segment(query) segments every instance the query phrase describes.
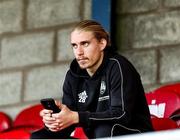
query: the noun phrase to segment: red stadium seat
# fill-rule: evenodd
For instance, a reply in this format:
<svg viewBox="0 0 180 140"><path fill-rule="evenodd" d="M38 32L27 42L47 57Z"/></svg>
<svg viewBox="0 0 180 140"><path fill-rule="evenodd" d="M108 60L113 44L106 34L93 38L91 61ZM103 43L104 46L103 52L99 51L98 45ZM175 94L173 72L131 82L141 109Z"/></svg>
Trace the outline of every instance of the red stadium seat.
<svg viewBox="0 0 180 140"><path fill-rule="evenodd" d="M13 123L13 128L18 129L23 129L31 131L39 129L43 127L44 126L42 120L42 119L39 114L42 109L43 109L42 105L38 104L31 106L27 108L26 108L19 113L15 119Z"/></svg>
<svg viewBox="0 0 180 140"><path fill-rule="evenodd" d="M166 85L161 87L156 90L157 91L162 91L160 92L165 91L172 91L176 93L176 95L177 93L180 99L180 83L176 83L174 84ZM180 129L180 110L179 110L175 112L171 115L171 117L170 118L175 121L176 121L176 122L178 125Z"/></svg>
<svg viewBox="0 0 180 140"><path fill-rule="evenodd" d="M177 84L172 84L163 86L157 89L152 92L146 94L147 101L149 106L150 112L152 116L156 116L160 118L169 118L176 122L176 123L180 129L180 83L175 83Z"/></svg>
<svg viewBox="0 0 180 140"><path fill-rule="evenodd" d="M12 124L12 122L9 116L6 114L2 112L0 112L0 132L2 132L6 130L10 129L10 128Z"/></svg>
<svg viewBox="0 0 180 140"><path fill-rule="evenodd" d="M172 91L160 90L156 90L153 92L147 93L146 96L147 101L149 106L150 112L151 114L160 118L169 118L173 115L174 115L175 112L179 112L180 108L180 97L176 93Z"/></svg>

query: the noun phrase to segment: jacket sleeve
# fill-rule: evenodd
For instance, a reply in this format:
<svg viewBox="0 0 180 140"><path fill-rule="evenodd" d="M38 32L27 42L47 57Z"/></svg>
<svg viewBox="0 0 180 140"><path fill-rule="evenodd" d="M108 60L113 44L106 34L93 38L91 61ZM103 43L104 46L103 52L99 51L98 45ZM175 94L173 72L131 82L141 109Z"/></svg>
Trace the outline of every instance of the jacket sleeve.
<svg viewBox="0 0 180 140"><path fill-rule="evenodd" d="M76 110L75 100L75 96L74 98L73 95L71 91L72 91L72 87L70 83L70 78L71 80L70 76L70 72L68 71L65 78L63 86L63 92L62 103L66 105L66 106L72 110Z"/></svg>
<svg viewBox="0 0 180 140"><path fill-rule="evenodd" d="M109 109L105 111L101 112L79 112L80 122L80 123L84 125L88 125L95 124L95 122L99 122L100 123L104 121L106 122L110 122L119 123L123 125L128 125L128 124L131 119L132 114L137 92L137 82L140 78L133 67L126 65L126 67L122 66L119 62L114 60L115 62L111 67L108 73L109 74L108 79L108 83L107 83L109 88L108 90L110 97L109 105Z"/></svg>

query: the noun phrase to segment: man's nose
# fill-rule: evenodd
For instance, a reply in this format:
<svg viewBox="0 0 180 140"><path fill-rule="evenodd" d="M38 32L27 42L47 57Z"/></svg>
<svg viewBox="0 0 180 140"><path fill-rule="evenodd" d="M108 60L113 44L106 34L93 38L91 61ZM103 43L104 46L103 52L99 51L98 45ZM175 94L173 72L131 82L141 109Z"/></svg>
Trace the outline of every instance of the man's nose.
<svg viewBox="0 0 180 140"><path fill-rule="evenodd" d="M79 45L77 49L77 53L78 55L82 55L84 52L83 47Z"/></svg>

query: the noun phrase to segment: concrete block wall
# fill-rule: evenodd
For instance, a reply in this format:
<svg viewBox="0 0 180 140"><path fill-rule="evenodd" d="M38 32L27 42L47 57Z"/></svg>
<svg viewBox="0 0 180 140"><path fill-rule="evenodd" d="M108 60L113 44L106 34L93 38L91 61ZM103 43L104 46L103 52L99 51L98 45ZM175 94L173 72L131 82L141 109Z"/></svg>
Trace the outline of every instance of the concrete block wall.
<svg viewBox="0 0 180 140"><path fill-rule="evenodd" d="M40 99L46 97L51 97L61 99L62 93L62 85L69 63L74 57L69 43L69 34L74 24L83 19L87 19L91 17L91 0L0 0L0 111L4 111L13 118L19 113L19 111L28 106L39 102ZM152 90L162 85L173 83L180 82L180 63L179 59L180 53L180 1L176 0L134 0L130 1L124 0L117 0L115 6L116 12L114 16L116 27L116 45L118 46L120 53L126 56L133 63L140 73L142 78L142 81L146 91Z"/></svg>
<svg viewBox="0 0 180 140"><path fill-rule="evenodd" d="M91 0L1 0L0 3L0 111L4 111L13 118L18 114L20 110L32 104L39 103L40 98L51 97L61 100L62 94L62 86L64 78L70 62L74 58L69 41L69 37L72 26L82 19L87 19L91 17Z"/></svg>
<svg viewBox="0 0 180 140"><path fill-rule="evenodd" d="M180 1L176 0L149 0L151 1L143 0L134 0L130 1L124 0L119 0L116 4L116 17L115 21L116 25L116 44L118 47L120 53L128 57L129 59L135 66L141 74L143 84L145 88L146 92L153 90L163 85L175 83L180 81L180 62L179 58L180 54Z"/></svg>

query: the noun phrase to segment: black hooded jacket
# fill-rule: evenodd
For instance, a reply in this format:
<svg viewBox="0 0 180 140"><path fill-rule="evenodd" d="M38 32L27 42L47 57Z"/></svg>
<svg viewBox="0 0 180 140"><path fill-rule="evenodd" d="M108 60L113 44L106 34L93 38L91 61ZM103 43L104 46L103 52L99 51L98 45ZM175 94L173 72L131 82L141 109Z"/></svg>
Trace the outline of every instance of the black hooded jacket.
<svg viewBox="0 0 180 140"><path fill-rule="evenodd" d="M150 119L150 115L143 88L141 81L140 76L131 63L124 57L120 55L116 54L109 54L105 53L103 61L101 65L96 72L91 78L86 71L80 68L76 60L72 61L70 68L66 76L63 88L63 103L67 105L70 109L78 112L79 116L79 125L83 127L87 132L99 124L107 123L108 124L112 124L112 133L115 126L119 126L125 130L127 134L134 133L145 132L153 130L152 125Z"/></svg>

